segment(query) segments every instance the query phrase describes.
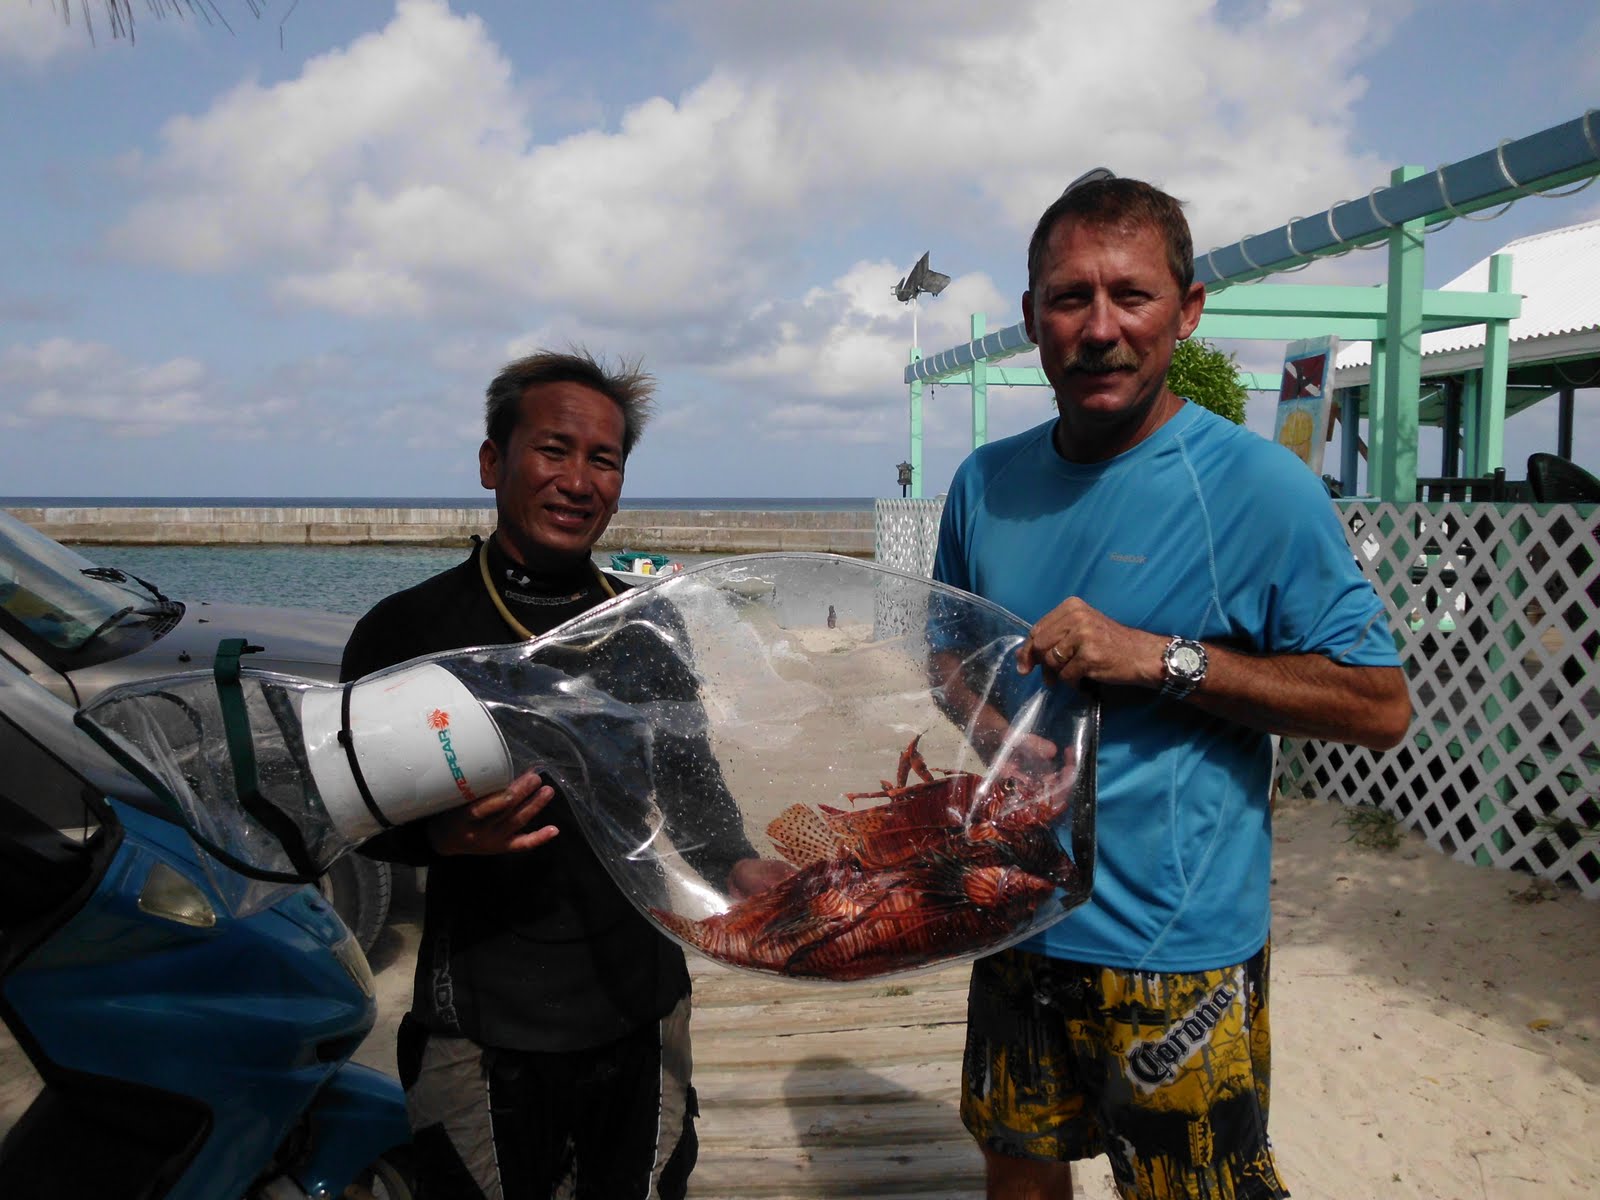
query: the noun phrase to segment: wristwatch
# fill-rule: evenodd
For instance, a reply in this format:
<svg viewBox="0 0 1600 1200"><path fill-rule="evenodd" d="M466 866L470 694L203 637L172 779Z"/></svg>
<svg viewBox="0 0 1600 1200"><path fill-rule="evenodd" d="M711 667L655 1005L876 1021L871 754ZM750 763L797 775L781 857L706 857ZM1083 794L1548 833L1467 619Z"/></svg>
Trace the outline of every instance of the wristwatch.
<svg viewBox="0 0 1600 1200"><path fill-rule="evenodd" d="M1164 680L1159 694L1176 699L1182 699L1198 688L1205 678L1208 662L1206 650L1200 642L1175 635L1168 644L1163 654Z"/></svg>

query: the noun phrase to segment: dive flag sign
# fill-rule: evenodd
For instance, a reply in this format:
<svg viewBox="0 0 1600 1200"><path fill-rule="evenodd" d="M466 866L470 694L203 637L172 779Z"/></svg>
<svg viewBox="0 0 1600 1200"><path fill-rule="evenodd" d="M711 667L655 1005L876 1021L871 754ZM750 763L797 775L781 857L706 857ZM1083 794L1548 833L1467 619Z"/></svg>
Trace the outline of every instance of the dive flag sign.
<svg viewBox="0 0 1600 1200"><path fill-rule="evenodd" d="M1315 473L1321 475L1323 455L1331 424L1337 337L1333 335L1290 342L1286 348L1273 440L1289 448Z"/></svg>

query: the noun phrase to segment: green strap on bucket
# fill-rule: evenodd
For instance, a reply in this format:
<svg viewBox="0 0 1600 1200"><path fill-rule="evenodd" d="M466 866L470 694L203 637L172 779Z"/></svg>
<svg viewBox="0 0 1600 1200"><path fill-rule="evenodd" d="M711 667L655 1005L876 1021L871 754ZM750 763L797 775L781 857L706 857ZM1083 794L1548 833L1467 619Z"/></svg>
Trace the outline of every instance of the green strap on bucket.
<svg viewBox="0 0 1600 1200"><path fill-rule="evenodd" d="M307 851L301 831L288 816L267 801L260 792L259 776L247 708L240 681L242 655L261 651L264 647L249 645L243 637L220 640L215 656L213 670L236 792L243 808L277 840L302 878L308 882L320 874Z"/></svg>

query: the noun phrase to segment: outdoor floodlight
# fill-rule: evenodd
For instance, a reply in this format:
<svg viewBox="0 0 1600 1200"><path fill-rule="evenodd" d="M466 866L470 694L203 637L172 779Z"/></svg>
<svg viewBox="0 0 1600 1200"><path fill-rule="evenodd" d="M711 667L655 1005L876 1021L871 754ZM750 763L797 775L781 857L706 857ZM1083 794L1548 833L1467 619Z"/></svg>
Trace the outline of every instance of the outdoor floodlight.
<svg viewBox="0 0 1600 1200"><path fill-rule="evenodd" d="M925 252L918 261L909 274L896 285L894 292L897 299L902 302L913 301L918 294L939 295L951 281L949 276L932 270L929 265L930 252Z"/></svg>
<svg viewBox="0 0 1600 1200"><path fill-rule="evenodd" d="M1106 167L1095 167L1083 173L1067 185L1062 192L1063 196L1082 186L1092 183L1115 179L1116 175Z"/></svg>

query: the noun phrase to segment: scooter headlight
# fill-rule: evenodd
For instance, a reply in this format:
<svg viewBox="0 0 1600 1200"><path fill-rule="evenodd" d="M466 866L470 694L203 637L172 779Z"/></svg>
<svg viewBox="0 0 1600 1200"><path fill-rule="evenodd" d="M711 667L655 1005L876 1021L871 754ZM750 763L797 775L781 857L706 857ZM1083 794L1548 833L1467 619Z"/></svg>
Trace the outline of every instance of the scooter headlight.
<svg viewBox="0 0 1600 1200"><path fill-rule="evenodd" d="M152 867L139 894L138 907L143 911L157 917L190 926L208 928L215 926L217 921L215 909L197 886L180 872L166 864L158 862Z"/></svg>
<svg viewBox="0 0 1600 1200"><path fill-rule="evenodd" d="M374 998L376 989L375 980L368 961L353 935L348 935L333 945L332 951L334 955L363 993L369 998Z"/></svg>

